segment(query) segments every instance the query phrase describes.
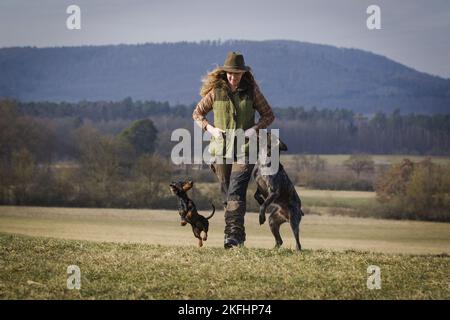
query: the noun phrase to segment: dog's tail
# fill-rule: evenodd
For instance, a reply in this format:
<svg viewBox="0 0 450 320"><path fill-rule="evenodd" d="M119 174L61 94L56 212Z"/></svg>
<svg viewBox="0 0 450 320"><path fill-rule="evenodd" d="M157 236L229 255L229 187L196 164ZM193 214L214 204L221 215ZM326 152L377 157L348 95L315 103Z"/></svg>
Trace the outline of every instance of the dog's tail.
<svg viewBox="0 0 450 320"><path fill-rule="evenodd" d="M213 208L213 210L211 214L207 217L205 218L208 219L212 218L215 212L215 206L212 204L211 204Z"/></svg>

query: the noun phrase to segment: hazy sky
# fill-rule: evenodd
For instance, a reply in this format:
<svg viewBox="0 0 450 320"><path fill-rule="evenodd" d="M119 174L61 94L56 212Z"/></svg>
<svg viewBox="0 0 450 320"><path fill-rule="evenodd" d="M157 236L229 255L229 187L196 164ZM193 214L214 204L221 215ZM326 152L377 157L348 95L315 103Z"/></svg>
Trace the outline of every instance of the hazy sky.
<svg viewBox="0 0 450 320"><path fill-rule="evenodd" d="M23 46L36 46L40 47L131 43L240 39L257 40L280 39L295 40L361 49L384 55L396 61L424 72L450 78L450 0L251 0L230 0L226 1L200 0L134 0L128 1L108 0L0 0L0 47ZM81 7L81 30L67 30L66 25L66 9L71 3ZM366 26L367 6L377 4L381 9L381 30L368 30Z"/></svg>

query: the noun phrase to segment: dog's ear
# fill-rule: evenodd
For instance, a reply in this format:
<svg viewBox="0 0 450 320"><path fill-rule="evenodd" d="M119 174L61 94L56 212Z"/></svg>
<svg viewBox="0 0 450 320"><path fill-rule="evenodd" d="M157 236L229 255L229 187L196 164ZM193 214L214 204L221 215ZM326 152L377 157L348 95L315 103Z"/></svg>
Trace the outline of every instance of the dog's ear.
<svg viewBox="0 0 450 320"><path fill-rule="evenodd" d="M282 151L286 151L288 150L287 145L280 140L281 139L278 139L279 143L279 150Z"/></svg>
<svg viewBox="0 0 450 320"><path fill-rule="evenodd" d="M275 141L276 141L275 145L278 146L280 152L281 151L286 151L288 150L287 145L283 142L281 140L278 136L274 135Z"/></svg>
<svg viewBox="0 0 450 320"><path fill-rule="evenodd" d="M278 145L280 151L287 151L288 149L287 145L279 139L279 137L275 135L273 135L275 141L276 141L275 145ZM267 132L267 146L270 150L271 147L272 135L270 132Z"/></svg>
<svg viewBox="0 0 450 320"><path fill-rule="evenodd" d="M279 147L279 151L286 151L288 150L287 145L283 142L281 140L278 136L274 135L273 135L275 143L276 144L274 145ZM269 132L268 134L268 140L269 144L271 140L271 136Z"/></svg>
<svg viewBox="0 0 450 320"><path fill-rule="evenodd" d="M186 192L192 188L194 183L193 180L187 180L183 185L183 190Z"/></svg>

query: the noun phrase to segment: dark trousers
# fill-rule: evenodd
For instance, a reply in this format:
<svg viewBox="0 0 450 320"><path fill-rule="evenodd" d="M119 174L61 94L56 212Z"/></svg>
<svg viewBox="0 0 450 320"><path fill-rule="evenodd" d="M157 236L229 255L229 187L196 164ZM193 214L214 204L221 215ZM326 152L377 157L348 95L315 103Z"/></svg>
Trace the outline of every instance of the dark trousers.
<svg viewBox="0 0 450 320"><path fill-rule="evenodd" d="M232 238L243 243L246 239L244 223L244 218L246 210L246 196L248 184L255 164L239 164L235 162L232 164L222 164L214 163L210 165L211 169L218 178L220 184L220 188L222 196L222 201L225 211L225 238Z"/></svg>

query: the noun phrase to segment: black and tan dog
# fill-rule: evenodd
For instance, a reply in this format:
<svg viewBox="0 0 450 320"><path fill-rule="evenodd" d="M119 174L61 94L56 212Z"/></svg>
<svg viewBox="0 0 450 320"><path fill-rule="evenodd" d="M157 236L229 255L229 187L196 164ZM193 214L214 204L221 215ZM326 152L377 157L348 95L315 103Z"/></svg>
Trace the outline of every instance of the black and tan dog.
<svg viewBox="0 0 450 320"><path fill-rule="evenodd" d="M211 214L206 218L198 213L196 207L194 203L187 195L187 191L193 187L193 180L188 180L184 181L172 182L170 185L170 189L174 195L178 196L180 200L179 205L179 212L181 220L181 225L184 226L188 223L191 224L193 233L195 237L199 239L199 247L203 247L203 241L207 241L207 235L209 228L209 219L213 216L215 212L215 208L212 203L213 210ZM201 232L203 231L203 238Z"/></svg>
<svg viewBox="0 0 450 320"><path fill-rule="evenodd" d="M279 167L276 173L266 175L261 169L266 168L271 166L270 160L271 152L271 136L269 132L267 139L267 143L266 148L262 147L261 150L266 153L268 157L262 160L258 158L258 165L253 175L257 185L257 189L254 195L255 198L260 205L259 221L262 226L266 219L265 212L269 212L269 224L271 231L275 238L276 242L276 247L280 247L283 243L279 230L281 225L285 222L289 221L296 241L296 249L301 251L301 245L299 240L300 224L303 214L301 207L301 202L300 198L282 165L279 162ZM274 136L273 139L279 147L279 151L287 151L287 146L281 140Z"/></svg>

